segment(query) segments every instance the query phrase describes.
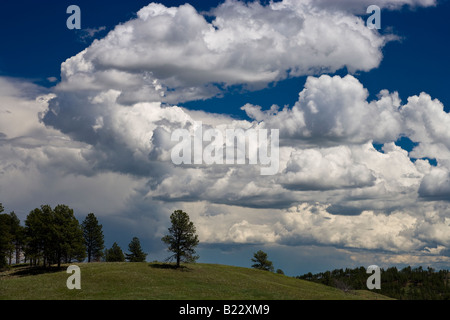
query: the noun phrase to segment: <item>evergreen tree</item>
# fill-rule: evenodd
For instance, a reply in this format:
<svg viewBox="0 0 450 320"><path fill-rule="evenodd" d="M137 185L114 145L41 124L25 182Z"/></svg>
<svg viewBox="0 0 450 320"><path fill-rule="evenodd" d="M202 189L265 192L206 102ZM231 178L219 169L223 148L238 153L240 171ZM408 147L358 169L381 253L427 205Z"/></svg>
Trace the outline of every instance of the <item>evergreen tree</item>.
<svg viewBox="0 0 450 320"><path fill-rule="evenodd" d="M11 243L12 239L11 230L10 216L6 214L0 214L0 269L7 267L7 258L9 253L11 249ZM0 213L5 210L0 202Z"/></svg>
<svg viewBox="0 0 450 320"><path fill-rule="evenodd" d="M25 231L24 227L20 225L20 220L17 216L13 210L10 214L11 220L11 225L12 245L14 246L15 256L15 261L16 263L20 263L20 256L23 249L25 237Z"/></svg>
<svg viewBox="0 0 450 320"><path fill-rule="evenodd" d="M9 234L7 230L7 226L4 222L0 215L0 270L1 270L7 266L7 261L6 257L7 257L9 238Z"/></svg>
<svg viewBox="0 0 450 320"><path fill-rule="evenodd" d="M284 275L284 273L282 269L277 269L276 272L278 274Z"/></svg>
<svg viewBox="0 0 450 320"><path fill-rule="evenodd" d="M269 271L273 272L274 268L272 262L267 259L267 253L266 253L261 250L260 250L255 253L254 252L254 256L255 257L250 260L256 264L251 265L253 266L252 267L257 269Z"/></svg>
<svg viewBox="0 0 450 320"><path fill-rule="evenodd" d="M128 249L130 252L130 254L126 253L126 259L130 262L144 262L146 258L147 254L143 252L139 239L135 236L130 243Z"/></svg>
<svg viewBox="0 0 450 320"><path fill-rule="evenodd" d="M106 249L104 254L106 263L107 262L123 262L125 261L125 257L122 250L119 245L115 242L114 242L111 248L112 249Z"/></svg>
<svg viewBox="0 0 450 320"><path fill-rule="evenodd" d="M51 231L50 214L51 208L44 204L41 208L37 208L31 211L27 216L25 223L26 228L25 233L25 238L26 244L25 253L30 259L30 265L38 265L41 261L45 267L48 257L49 251L48 247L51 241L50 237Z"/></svg>
<svg viewBox="0 0 450 320"><path fill-rule="evenodd" d="M167 258L167 260L176 260L176 266L180 268L180 262L194 262L199 258L195 254L194 248L198 245L199 241L194 224L189 220L189 215L181 210L176 210L171 214L170 218L172 225L169 229L169 234L163 237L161 240L168 245L168 250L174 254Z"/></svg>
<svg viewBox="0 0 450 320"><path fill-rule="evenodd" d="M92 262L90 260L99 261L103 254L104 246L104 236L102 230L102 225L99 224L97 219L93 213L89 213L85 219L82 223L83 234L84 242L87 250L87 254L88 262Z"/></svg>
<svg viewBox="0 0 450 320"><path fill-rule="evenodd" d="M37 208L30 212L25 222L26 228L25 232L26 238L26 253L30 258L30 263L38 264L42 260L44 266L56 263L60 266L61 262L70 262L74 259L80 261L84 259L86 255L83 240L83 235L80 224L74 215L72 209L65 205L57 205L54 210L49 205L43 205L40 209Z"/></svg>
<svg viewBox="0 0 450 320"><path fill-rule="evenodd" d="M75 217L72 209L65 205L57 205L53 211L53 238L54 240L52 248L54 249L54 260L58 265L59 268L62 260L69 262L73 259L80 261L86 257L86 249L84 245L83 232L81 227L78 221Z"/></svg>
<svg viewBox="0 0 450 320"><path fill-rule="evenodd" d="M0 261L1 259L0 266L7 260L7 264L11 265L12 263L13 254L15 253L15 257L16 263L18 263L23 243L23 228L20 224L20 221L14 212L9 213L11 214L1 214L0 217Z"/></svg>
<svg viewBox="0 0 450 320"><path fill-rule="evenodd" d="M11 265L13 254L15 251L15 260L18 264L20 260L20 254L22 250L23 246L24 238L24 227L20 225L20 221L14 211L9 214L1 214L4 210L4 206L0 203L0 267L5 264L7 257L9 261L9 265Z"/></svg>
<svg viewBox="0 0 450 320"><path fill-rule="evenodd" d="M415 299L430 300L443 299L447 300L450 299L450 289L447 284L448 282L447 276L449 271L445 270L436 271L429 267L425 270L420 266L413 269L409 266L399 271L396 267L392 267L385 270L381 268L381 288L379 292L384 295L398 299L417 300ZM366 280L368 276L364 267L353 269L346 269L345 274L337 270L329 271L313 275L309 273L299 277L298 278L335 286L343 290L342 284L348 285L357 290L367 290Z"/></svg>

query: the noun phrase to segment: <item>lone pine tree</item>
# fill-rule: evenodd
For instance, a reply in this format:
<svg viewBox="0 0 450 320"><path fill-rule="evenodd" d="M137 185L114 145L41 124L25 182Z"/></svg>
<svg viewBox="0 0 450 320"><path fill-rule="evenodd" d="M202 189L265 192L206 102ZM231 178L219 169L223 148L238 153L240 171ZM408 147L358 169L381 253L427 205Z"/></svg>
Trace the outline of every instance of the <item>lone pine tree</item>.
<svg viewBox="0 0 450 320"><path fill-rule="evenodd" d="M257 269L269 271L273 272L274 269L273 264L271 261L267 259L267 253L263 252L264 251L260 250L255 253L254 252L254 256L255 257L250 260L256 264L251 265L253 266L252 267Z"/></svg>
<svg viewBox="0 0 450 320"><path fill-rule="evenodd" d="M199 243L198 237L196 234L196 229L194 225L190 220L189 215L181 210L176 210L171 214L170 218L172 225L169 229L169 234L165 236L161 239L164 243L168 244L168 250L174 254L167 258L167 260L176 260L176 266L180 268L180 262L195 262L199 257L194 255L196 253L194 249Z"/></svg>
<svg viewBox="0 0 450 320"><path fill-rule="evenodd" d="M130 253L126 253L126 259L130 262L144 262L146 258L147 254L143 252L142 248L141 247L140 240L136 237L134 237L130 243L129 246L128 251L129 249Z"/></svg>

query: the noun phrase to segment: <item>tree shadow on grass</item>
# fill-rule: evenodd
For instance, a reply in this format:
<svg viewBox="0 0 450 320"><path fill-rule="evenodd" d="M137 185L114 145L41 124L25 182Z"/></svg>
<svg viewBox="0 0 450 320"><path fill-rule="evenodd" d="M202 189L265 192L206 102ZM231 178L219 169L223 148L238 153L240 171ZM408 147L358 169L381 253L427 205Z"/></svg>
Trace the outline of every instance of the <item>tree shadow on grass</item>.
<svg viewBox="0 0 450 320"><path fill-rule="evenodd" d="M155 262L157 263L152 263L148 265L152 268L163 269L169 269L183 271L189 271L190 269L186 266L182 265L178 267L177 268L176 264L170 263L163 263Z"/></svg>
<svg viewBox="0 0 450 320"><path fill-rule="evenodd" d="M23 266L16 266L18 267L13 266L9 271L7 275L9 277L20 277L36 275L48 273L53 273L60 272L66 269L68 267L62 267L52 266L48 267L36 266L25 266L21 265Z"/></svg>

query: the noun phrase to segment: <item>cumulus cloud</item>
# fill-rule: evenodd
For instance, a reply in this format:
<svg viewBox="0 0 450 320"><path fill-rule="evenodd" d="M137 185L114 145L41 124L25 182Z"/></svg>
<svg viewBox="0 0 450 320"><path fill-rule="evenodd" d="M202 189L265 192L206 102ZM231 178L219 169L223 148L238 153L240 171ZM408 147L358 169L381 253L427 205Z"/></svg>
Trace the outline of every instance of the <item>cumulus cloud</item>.
<svg viewBox="0 0 450 320"><path fill-rule="evenodd" d="M72 206L89 212L94 211L101 215L110 213L117 214L122 207L128 196L141 182L118 173L109 172L103 173L97 172L85 155L92 151L92 146L72 139L60 131L47 126L41 121L43 115L48 108L48 101L55 96L45 89L23 80L0 77L0 189L1 201L19 214L27 213L32 209L46 203L54 205L64 202Z"/></svg>
<svg viewBox="0 0 450 320"><path fill-rule="evenodd" d="M440 168L433 168L423 179L420 185L419 191L419 195L424 198L439 200L450 200L450 173L447 168L438 167Z"/></svg>
<svg viewBox="0 0 450 320"><path fill-rule="evenodd" d="M220 93L220 88L235 85L243 85L248 88L261 88L270 83L294 76L335 71L344 67L353 72L359 70L367 71L379 65L382 57L381 50L387 39L365 27L362 20L350 14L335 14L325 11L314 10L308 3L284 1L263 6L257 2L245 4L238 1L228 0L212 11L213 19L210 23L189 4L168 8L161 4L152 3L140 10L136 18L118 26L103 39L94 41L91 46L62 64L62 81L56 88L61 91L86 90L120 90L118 101L123 104L131 104L142 101L175 103L212 97Z"/></svg>
<svg viewBox="0 0 450 320"><path fill-rule="evenodd" d="M324 207L318 206L302 205L289 211L286 215L285 220L287 232L286 241L291 237L300 237L310 241L314 240L326 244L334 244L349 247L372 249L382 249L390 251L398 251L411 250L420 245L420 242L412 240L408 234L409 229L413 227L416 221L416 217L403 213L392 213L388 215L381 214L379 215L366 211L357 216L330 215Z"/></svg>
<svg viewBox="0 0 450 320"><path fill-rule="evenodd" d="M222 121L213 121L214 114L192 113L178 107L164 106L158 103L141 103L125 107L116 102L117 92L108 90L86 100L90 102L91 109L67 109L80 117L92 117L91 129L92 138L80 142L40 122L37 115L48 107L51 95L34 101L15 97L14 104L21 106L14 109L2 108L3 113L20 112L35 105L22 119L30 119L31 129L17 134L12 121L4 117L2 146L12 147L11 141L5 144L6 138L31 136L38 129L42 131L39 141L47 134L54 133L49 145L23 149L15 142L11 151L2 153L3 160L19 157L26 169L31 170L25 159L33 157L32 171L44 182L43 172L64 172L88 177L95 172L103 172L96 181L106 181L115 177L121 186L139 188L138 196L174 204L195 203L200 200L221 205L228 209L217 215L199 214L194 217L205 242L272 243L293 244L310 243L355 248L389 250L397 252L433 248L432 242L446 245L448 223L438 207L433 215L424 217L416 210L411 213L404 209L417 206L417 195L430 198L434 195L441 199L446 181L439 167L434 168L425 160L411 161L409 153L391 142L385 142L381 153L373 148L372 141L364 142L352 139L352 135L340 135L331 146L320 146L324 135L320 130L304 136L286 133L280 151L280 174L273 177L259 176L256 168L247 165L175 167L170 161L170 133L177 127L191 128L195 121L204 120L206 124L223 130L228 127L271 127L280 114L274 109L264 114L258 114L257 107L252 107L258 122L238 121L222 116ZM320 94L321 79L336 81L336 91L346 103L335 107L336 112L328 113L332 124L327 129L330 133L338 123L335 119L349 104L356 108L384 108L390 123L401 129L411 127L409 113L403 113L412 105L399 106L398 96L384 91L376 101L367 102L367 92L355 78L346 78L322 76L309 81L301 93L299 102L292 108L280 112L303 112L302 104L311 107L327 105L321 100L329 97ZM365 126L371 126L374 117L360 117L362 123L353 130L370 135ZM3 161L3 172L10 176L19 174L10 168L18 161ZM81 177L77 184L88 190L85 183L92 187L98 184ZM351 215L351 208L358 208L360 213ZM233 214L228 207L240 208ZM424 132L420 134L426 140L430 136ZM371 241L364 240L367 234L371 234ZM120 178L131 173L134 177ZM64 138L64 144L55 143ZM397 133L390 138L397 139ZM2 101L12 98L5 96Z"/></svg>
<svg viewBox="0 0 450 320"><path fill-rule="evenodd" d="M398 210L388 214L365 211L357 216L333 215L327 211L328 206L320 204L304 204L278 211L276 215L267 212L261 211L257 217L246 214L246 218L233 222L226 219L226 215L216 215L212 216L204 215L197 217L204 241L232 243L276 243L295 246L301 244L335 245L339 247L378 250L382 250L393 253L410 252L424 252L430 254L439 255L449 244L449 222L445 212L438 212L438 206L429 206L419 209ZM428 243L435 243L432 247L427 246ZM419 211L425 209L425 216ZM221 224L213 224L214 220ZM208 229L208 232L204 232L203 228Z"/></svg>
<svg viewBox="0 0 450 320"><path fill-rule="evenodd" d="M280 178L280 182L289 189L324 190L331 188L338 188L361 187L370 186L374 184L376 178L366 165L358 163L353 159L350 148L346 146L323 149L310 149L300 150L293 152L282 177Z"/></svg>
<svg viewBox="0 0 450 320"><path fill-rule="evenodd" d="M403 116L405 125L405 134L413 141L418 142L418 146L414 148L411 155L418 158L426 157L431 158L435 158L447 163L450 158L450 133L448 129L450 125L450 114L444 111L444 106L439 100L433 99L427 94L422 92L420 95L413 96L408 98L408 103L402 107L401 112Z"/></svg>
<svg viewBox="0 0 450 320"><path fill-rule="evenodd" d="M315 216L307 210L308 214L298 213L293 226L286 217L294 214L283 211L271 212L265 223L261 223L261 213L254 219L245 218L227 213L206 218L198 216L196 221L201 225L206 242L265 242L296 243L309 242L346 247L400 251L405 250L421 250L431 241L427 238L412 243L406 239L417 235L420 219L402 210L416 206L418 195L435 200L443 199L446 191L440 186L446 182L433 178L433 168L427 160L412 161L409 153L393 143L402 135L408 134L424 146L434 142L433 128L441 126L446 117L439 102L425 97L412 97L403 106L397 93L381 92L376 100L368 101L368 92L356 78L323 75L319 77L309 77L296 105L279 110L275 107L263 112L259 106L246 105L242 107L253 121L237 121L223 115L219 117L203 112L192 112L178 107L146 102L125 106L116 101L119 94L117 90L100 91L85 99L90 108L77 108L77 103L49 112L45 121L59 125L58 116L82 116L88 128L80 133L76 127L66 126L67 133L95 146L95 150L83 155L98 168L135 175L149 180L141 191L146 198L169 203L195 203L199 201L256 210L282 210L296 204L318 202L323 205L321 218L325 223L314 226ZM227 128L279 128L281 136L280 157L280 173L273 177L260 177L256 166L245 165L196 165L176 167L170 162L170 153L174 143L169 139L172 131L179 128L193 129L196 121L204 121L205 125L223 131ZM416 99L424 99L424 106L442 117L433 117L422 130L419 122L429 118L417 116ZM375 225L374 238L371 244L363 244L363 235L368 233L370 223ZM306 236L298 237L307 233L298 225L319 230ZM212 225L222 226L224 232L205 230ZM381 152L372 147L375 140L383 145ZM401 219L408 219L409 224L400 224ZM382 229L387 224L392 224L392 229ZM441 242L446 238L438 235ZM349 232L357 227L359 231Z"/></svg>
<svg viewBox="0 0 450 320"><path fill-rule="evenodd" d="M298 101L292 108L288 107L278 111L274 108L269 112L261 112L260 107L247 104L242 108L248 116L258 121L263 121L270 127L280 128L281 138L303 140L318 144L364 143L371 140L382 142L395 141L402 132L401 116L398 111L400 100L397 93L390 93L385 90L381 91L377 100L369 102L367 100L369 93L354 76L348 75L344 77L324 75L318 77L308 77L304 89L300 92Z"/></svg>

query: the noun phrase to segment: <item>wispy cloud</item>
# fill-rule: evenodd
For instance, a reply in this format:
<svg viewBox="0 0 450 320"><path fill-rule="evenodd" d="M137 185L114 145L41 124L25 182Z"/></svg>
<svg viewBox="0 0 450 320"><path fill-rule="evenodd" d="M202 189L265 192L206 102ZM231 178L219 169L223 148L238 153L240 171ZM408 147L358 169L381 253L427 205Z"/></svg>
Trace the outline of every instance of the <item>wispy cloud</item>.
<svg viewBox="0 0 450 320"><path fill-rule="evenodd" d="M103 31L106 31L106 26L100 26L102 27L92 28L84 28L76 31L79 33L79 39L83 42L87 43L91 41L93 38L97 37L103 33Z"/></svg>

